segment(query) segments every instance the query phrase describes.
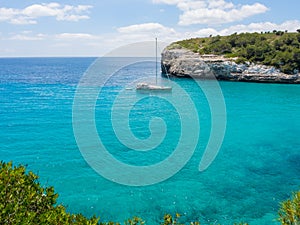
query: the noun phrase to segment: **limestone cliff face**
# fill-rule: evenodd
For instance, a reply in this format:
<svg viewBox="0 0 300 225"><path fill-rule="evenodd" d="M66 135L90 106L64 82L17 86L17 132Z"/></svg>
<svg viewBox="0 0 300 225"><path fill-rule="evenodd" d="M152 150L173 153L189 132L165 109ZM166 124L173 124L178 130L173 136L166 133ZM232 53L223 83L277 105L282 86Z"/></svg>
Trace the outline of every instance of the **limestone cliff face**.
<svg viewBox="0 0 300 225"><path fill-rule="evenodd" d="M300 83L300 74L290 75L282 73L277 69L273 67L263 65L251 64L236 64L233 59L224 58L223 56L209 55L200 55L186 49L180 48L176 48L170 49L166 48L162 53L161 67L163 72L173 76L182 77L189 77L207 79L215 78L219 80L241 81L254 82L285 83Z"/></svg>

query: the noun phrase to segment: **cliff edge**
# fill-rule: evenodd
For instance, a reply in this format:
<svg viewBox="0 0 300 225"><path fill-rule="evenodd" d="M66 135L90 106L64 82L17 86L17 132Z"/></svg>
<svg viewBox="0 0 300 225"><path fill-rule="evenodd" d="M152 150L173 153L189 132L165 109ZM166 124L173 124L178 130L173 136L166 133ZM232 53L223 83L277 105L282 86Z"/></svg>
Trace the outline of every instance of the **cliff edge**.
<svg viewBox="0 0 300 225"><path fill-rule="evenodd" d="M180 47L176 48L165 48L162 53L161 66L163 73L173 76L180 77L190 77L204 79L213 79L214 77L218 80L253 82L272 83L287 83L300 84L300 78L299 73L293 74L286 74L281 72L273 66L269 66L246 62L244 63L236 63L234 58L226 58L222 55L204 54L194 53L193 51Z"/></svg>

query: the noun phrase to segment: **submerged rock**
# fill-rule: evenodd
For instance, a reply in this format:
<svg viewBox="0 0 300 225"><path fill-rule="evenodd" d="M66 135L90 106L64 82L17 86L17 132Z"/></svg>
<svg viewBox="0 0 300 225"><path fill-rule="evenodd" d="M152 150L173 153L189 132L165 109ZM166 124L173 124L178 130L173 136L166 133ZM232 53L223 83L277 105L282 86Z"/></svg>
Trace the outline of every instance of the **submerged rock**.
<svg viewBox="0 0 300 225"><path fill-rule="evenodd" d="M300 83L300 77L298 73L293 75L284 74L277 69L271 66L261 65L250 63L237 64L233 59L223 57L225 56L209 55L200 55L184 48L180 48L170 49L166 48L162 53L161 65L163 73L179 77L189 77L207 79L212 79L236 81L256 82L273 83Z"/></svg>

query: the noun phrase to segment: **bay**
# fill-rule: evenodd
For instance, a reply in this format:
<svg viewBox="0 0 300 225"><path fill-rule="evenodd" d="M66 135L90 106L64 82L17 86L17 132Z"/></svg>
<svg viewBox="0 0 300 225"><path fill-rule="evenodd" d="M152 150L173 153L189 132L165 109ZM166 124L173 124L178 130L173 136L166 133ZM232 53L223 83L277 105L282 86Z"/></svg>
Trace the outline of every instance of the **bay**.
<svg viewBox="0 0 300 225"><path fill-rule="evenodd" d="M119 184L103 178L85 161L79 149L73 132L72 115L73 104L77 86L89 67L96 58L0 58L0 160L12 161L16 164L23 164L39 175L43 186L53 186L59 194L58 202L64 204L69 212L82 213L87 216L98 215L103 220L123 221L135 215L142 217L149 224L159 224L165 213L181 213L183 221L199 220L204 224L216 223L229 224L240 221L245 221L251 224L276 224L277 213L280 202L288 198L293 191L299 190L300 182L300 85L227 82L219 82L225 101L227 125L224 140L218 155L207 170L199 173L198 166L211 134L211 111L205 94L192 79L171 79L177 84L191 97L198 113L200 128L199 141L193 155L187 164L177 173L165 181L148 186L133 187ZM141 94L129 89L125 93L124 103L131 98L142 95L143 99L133 105L128 119L132 131L139 139L145 139L150 136L149 121L154 117L161 117L165 122L167 132L163 143L153 150L146 152L137 152L123 145L115 135L111 122L111 111L113 103L125 86L137 79L155 74L153 61L143 59L134 64L123 67L112 75L99 95L95 107L95 118L98 134L109 151L118 160L131 165L142 166L155 164L167 158L176 147L180 139L181 129L181 118L173 104L166 101L162 95ZM180 105L181 96L174 90L169 96ZM210 81L204 81L204 85L210 85ZM111 59L117 64L119 59ZM107 70L104 63L101 68ZM196 130L190 129L190 135Z"/></svg>

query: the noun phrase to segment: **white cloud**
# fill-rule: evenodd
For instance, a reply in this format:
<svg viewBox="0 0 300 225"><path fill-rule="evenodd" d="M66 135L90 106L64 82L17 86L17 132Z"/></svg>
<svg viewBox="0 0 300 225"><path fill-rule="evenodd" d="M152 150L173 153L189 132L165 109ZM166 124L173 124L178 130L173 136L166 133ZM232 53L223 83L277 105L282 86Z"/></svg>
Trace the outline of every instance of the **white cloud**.
<svg viewBox="0 0 300 225"><path fill-rule="evenodd" d="M179 16L179 20L178 24L181 25L204 24L210 24L208 25L217 24L222 24L229 23L242 20L251 16L263 13L269 9L264 5L259 3L255 3L251 5L235 5L231 2L228 2L224 0L161 0L151 0L155 3L160 3L172 5L176 5L183 13Z"/></svg>
<svg viewBox="0 0 300 225"><path fill-rule="evenodd" d="M38 5L40 4L35 4L30 6L29 6L24 9L21 11L22 15L32 18L36 18L46 16L56 16L58 12L57 11L56 9L60 7L60 5L49 4L45 5L47 4Z"/></svg>
<svg viewBox="0 0 300 225"><path fill-rule="evenodd" d="M89 42L92 40L96 41L101 39L101 37L99 36L86 33L62 33L49 35L40 33L36 34L29 30L26 30L16 34L12 34L12 36L6 38L6 40L14 40L25 41L44 40L52 40L59 41L62 45L65 41L65 43L72 43L69 41L74 41L78 42L79 41L83 43L86 41Z"/></svg>
<svg viewBox="0 0 300 225"><path fill-rule="evenodd" d="M175 38L178 37L179 33L175 31L175 29L168 27L158 23L146 23L142 24L137 24L118 28L117 30L119 34L112 38L110 40L111 43L119 43L121 45L125 43L133 43L141 41L153 41L155 37L156 39L157 37L160 42L171 42L178 39Z"/></svg>
<svg viewBox="0 0 300 225"><path fill-rule="evenodd" d="M16 25L20 25L33 24L37 24L37 21L35 20L33 20L27 17L19 16L20 17L12 18L8 21L11 21L9 22Z"/></svg>
<svg viewBox="0 0 300 225"><path fill-rule="evenodd" d="M262 13L268 10L267 9L264 5L263 5L259 3L256 3L252 5L244 5L239 8L235 8L228 10L226 10L218 8L202 8L185 11L180 17L179 25L203 24L221 24L233 22L242 20L253 15Z"/></svg>
<svg viewBox="0 0 300 225"><path fill-rule="evenodd" d="M75 40L73 39L79 40L77 39L86 40L97 39L100 37L86 33L63 33L55 35L56 39L61 39L65 40L70 39L68 40L72 39Z"/></svg>
<svg viewBox="0 0 300 225"><path fill-rule="evenodd" d="M73 6L67 5L63 8L62 12L59 13L56 18L58 20L76 21L78 21L84 19L89 19L89 16L85 15L81 15L82 12L88 12L89 9L93 7L89 5L83 5Z"/></svg>
<svg viewBox="0 0 300 225"><path fill-rule="evenodd" d="M47 35L41 34L39 34L31 36L23 34L16 34L18 35L13 35L13 36L9 38L9 40L13 40L28 41L33 41L44 40L46 36Z"/></svg>
<svg viewBox="0 0 300 225"><path fill-rule="evenodd" d="M207 7L207 5L205 1L182 1L178 3L177 6L181 11L185 12L199 9Z"/></svg>
<svg viewBox="0 0 300 225"><path fill-rule="evenodd" d="M225 9L231 9L235 7L233 3L231 2L227 2L223 0L210 0L208 4L208 7L214 9L214 8Z"/></svg>
<svg viewBox="0 0 300 225"><path fill-rule="evenodd" d="M279 30L283 31L287 30L291 32L295 32L300 26L300 21L296 20L291 20L293 21L286 21L280 24L273 23L269 22L253 23L246 25L237 25L229 27L224 29L219 32L220 35L228 35L237 32L237 33L250 32L263 32L268 31Z"/></svg>
<svg viewBox="0 0 300 225"><path fill-rule="evenodd" d="M201 29L197 31L192 34L195 37L207 37L211 35L218 35L219 33L218 31L213 28L203 28L205 29Z"/></svg>
<svg viewBox="0 0 300 225"><path fill-rule="evenodd" d="M290 21L286 21L280 24L273 23L269 22L254 23L246 24L248 25L243 24L231 26L230 27L219 30L217 30L213 28L209 28L201 29L189 35L194 35L194 37L206 37L210 35L229 35L235 33L243 33L247 32L251 33L256 32L264 32L268 31L279 30L283 31L287 30L291 32L295 32L300 26L300 21L296 20L292 20Z"/></svg>
<svg viewBox="0 0 300 225"><path fill-rule="evenodd" d="M55 17L58 21L62 20L69 21L78 21L84 19L89 19L88 13L90 8L93 6L87 5L81 5L75 6L67 5L63 5L54 2L46 4L45 3L39 4L34 4L27 7L23 9L9 8L0 8L0 23L5 21L10 23L19 25L26 24L36 24L38 18L43 17Z"/></svg>
<svg viewBox="0 0 300 225"><path fill-rule="evenodd" d="M19 13L18 10L10 8L0 8L0 21L8 21L12 19L13 17Z"/></svg>
<svg viewBox="0 0 300 225"><path fill-rule="evenodd" d="M136 33L149 33L154 34L171 33L175 33L175 31L173 28L169 28L162 25L158 23L143 23L145 24L140 24L132 25L124 27L121 27L116 30L121 33L125 33L129 34Z"/></svg>
<svg viewBox="0 0 300 225"><path fill-rule="evenodd" d="M152 0L152 2L157 4L162 3L164 4L175 5L183 1L181 0Z"/></svg>

